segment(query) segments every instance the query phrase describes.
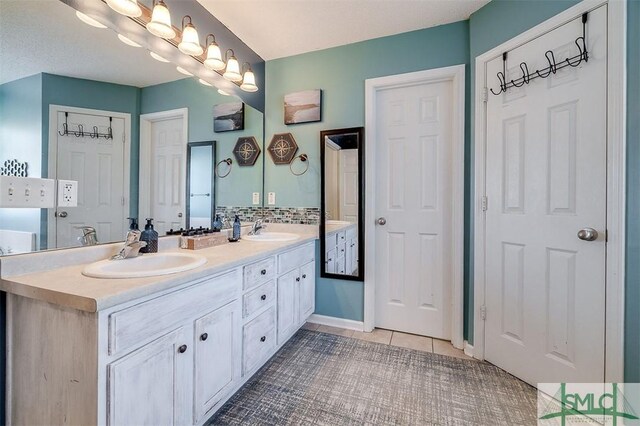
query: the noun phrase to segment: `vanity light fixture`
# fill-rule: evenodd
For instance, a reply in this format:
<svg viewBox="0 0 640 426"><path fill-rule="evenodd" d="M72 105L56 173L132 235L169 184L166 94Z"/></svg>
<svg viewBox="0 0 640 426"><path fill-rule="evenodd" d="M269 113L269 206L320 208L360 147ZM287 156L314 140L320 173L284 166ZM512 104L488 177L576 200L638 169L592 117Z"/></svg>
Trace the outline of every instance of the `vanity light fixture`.
<svg viewBox="0 0 640 426"><path fill-rule="evenodd" d="M83 22L91 26L102 29L108 28L107 27L96 20L83 13L79 11L76 11L76 16Z"/></svg>
<svg viewBox="0 0 640 426"><path fill-rule="evenodd" d="M154 0L151 21L146 24L146 29L155 36L167 39L173 39L176 35L171 23L170 13L166 5L163 0Z"/></svg>
<svg viewBox="0 0 640 426"><path fill-rule="evenodd" d="M166 63L170 62L170 61L161 56L156 53L152 51L149 52L149 53L152 58L160 62Z"/></svg>
<svg viewBox="0 0 640 426"><path fill-rule="evenodd" d="M240 73L240 68L238 60L236 58L232 49L228 49L225 53L226 65L226 69L223 75L224 78L230 81L234 82L238 82L242 80L242 76ZM227 59L229 52L231 52L231 56Z"/></svg>
<svg viewBox="0 0 640 426"><path fill-rule="evenodd" d="M179 66L176 67L176 68L178 72L179 72L185 75L189 76L193 76L193 74L185 69Z"/></svg>
<svg viewBox="0 0 640 426"><path fill-rule="evenodd" d="M138 48L142 46L141 45L124 36L121 34L117 34L118 39L125 44L129 45L130 46Z"/></svg>
<svg viewBox="0 0 640 426"><path fill-rule="evenodd" d="M225 63L222 59L221 51L219 45L216 43L214 34L208 34L206 38L207 52L207 56L204 62L205 67L211 70L217 71L225 68ZM209 41L210 37L212 39L210 43Z"/></svg>
<svg viewBox="0 0 640 426"><path fill-rule="evenodd" d="M142 15L142 11L136 0L106 0L106 2L110 8L119 13L126 16L133 17L138 17Z"/></svg>
<svg viewBox="0 0 640 426"><path fill-rule="evenodd" d="M255 76L249 63L245 62L243 65L244 74L242 82L240 89L247 92L257 92L258 88L255 81ZM248 67L245 71L245 64Z"/></svg>
<svg viewBox="0 0 640 426"><path fill-rule="evenodd" d="M199 83L203 85L211 87L212 86L213 86L212 84L202 79L198 79Z"/></svg>
<svg viewBox="0 0 640 426"><path fill-rule="evenodd" d="M183 53L192 56L198 56L203 54L203 49L199 42L199 39L197 31L195 27L192 23L192 19L189 15L185 15L182 19L182 37L180 42L178 46L179 50ZM188 20L188 22L184 22Z"/></svg>
<svg viewBox="0 0 640 426"><path fill-rule="evenodd" d="M225 96L230 96L230 94L222 89L218 89L217 92L222 95Z"/></svg>

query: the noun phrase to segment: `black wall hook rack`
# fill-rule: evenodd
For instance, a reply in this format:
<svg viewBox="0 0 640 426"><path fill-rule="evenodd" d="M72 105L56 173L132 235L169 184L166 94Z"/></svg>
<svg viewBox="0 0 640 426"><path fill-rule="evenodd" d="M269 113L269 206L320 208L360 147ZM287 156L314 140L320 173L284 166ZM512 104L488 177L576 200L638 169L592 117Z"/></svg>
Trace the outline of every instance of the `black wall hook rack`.
<svg viewBox="0 0 640 426"><path fill-rule="evenodd" d="M537 70L531 73L529 71L526 62L522 62L519 66L522 73L522 76L514 80L506 81L506 72L507 52L503 52L503 71L496 74L500 83L499 91L490 90L495 96L505 92L510 88L515 87L520 87L537 78L546 78L563 68L568 67L578 67L583 61L588 63L589 57L586 42L586 25L588 17L588 13L582 14L582 25L583 35L577 38L575 42L579 52L577 55L567 58L559 62L556 61L553 51L549 50L544 53L549 66L541 70Z"/></svg>
<svg viewBox="0 0 640 426"><path fill-rule="evenodd" d="M64 136L73 135L77 137L90 137L94 139L104 138L107 139L113 139L112 126L112 122L113 118L109 116L109 126L106 133L100 133L97 126L93 126L92 131L85 131L82 124L78 124L77 130L69 130L68 121L68 112L65 112L65 121L62 126L63 130L58 132L60 136Z"/></svg>

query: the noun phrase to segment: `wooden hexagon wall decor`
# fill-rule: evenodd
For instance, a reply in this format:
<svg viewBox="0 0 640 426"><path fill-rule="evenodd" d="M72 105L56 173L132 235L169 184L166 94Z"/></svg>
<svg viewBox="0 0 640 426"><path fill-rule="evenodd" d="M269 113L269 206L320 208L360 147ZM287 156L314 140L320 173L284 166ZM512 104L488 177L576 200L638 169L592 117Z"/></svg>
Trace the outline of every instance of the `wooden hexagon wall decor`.
<svg viewBox="0 0 640 426"><path fill-rule="evenodd" d="M274 135L269 145L268 150L275 165L285 165L290 163L294 157L298 149L298 146L292 134L290 133L283 133Z"/></svg>
<svg viewBox="0 0 640 426"><path fill-rule="evenodd" d="M233 153L239 166L253 166L255 163L261 152L261 150L254 136L249 137L240 137L237 141L235 146L233 150Z"/></svg>

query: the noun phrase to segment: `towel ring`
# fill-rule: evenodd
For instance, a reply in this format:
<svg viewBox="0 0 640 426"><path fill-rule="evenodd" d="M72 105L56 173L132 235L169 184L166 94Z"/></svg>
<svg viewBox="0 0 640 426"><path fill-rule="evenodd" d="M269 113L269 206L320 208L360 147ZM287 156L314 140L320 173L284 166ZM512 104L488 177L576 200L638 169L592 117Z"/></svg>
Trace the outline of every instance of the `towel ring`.
<svg viewBox="0 0 640 426"><path fill-rule="evenodd" d="M308 171L309 167L308 156L305 154L301 154L301 155L294 157L289 164L291 173L296 176L300 176L304 174ZM305 168L302 172L298 173L294 172L294 171L292 167L293 162L298 158L299 158L301 162L306 164Z"/></svg>
<svg viewBox="0 0 640 426"><path fill-rule="evenodd" d="M222 160L216 164L215 168L215 172L216 176L220 178L224 178L228 176L230 174L232 167L233 162L231 158L227 158L227 159ZM218 172L219 167L222 163L226 163L228 167L228 171L223 175L219 174L219 170Z"/></svg>

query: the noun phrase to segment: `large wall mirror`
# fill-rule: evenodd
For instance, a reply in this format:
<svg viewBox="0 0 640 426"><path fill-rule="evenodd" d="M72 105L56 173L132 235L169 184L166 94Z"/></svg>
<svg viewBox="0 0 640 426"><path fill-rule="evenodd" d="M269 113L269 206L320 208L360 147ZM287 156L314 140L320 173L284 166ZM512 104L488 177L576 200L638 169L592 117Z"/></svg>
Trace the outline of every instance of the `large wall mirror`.
<svg viewBox="0 0 640 426"><path fill-rule="evenodd" d="M321 212L320 231L321 253L321 276L326 277L363 281L364 277L364 231L363 227L364 213L364 128L359 127L323 131L320 133L321 155Z"/></svg>
<svg viewBox="0 0 640 426"><path fill-rule="evenodd" d="M78 180L78 206L46 209L0 208L0 256L41 250L81 246L82 226L95 227L98 243L122 241L128 228L128 217L137 217L142 225L146 217L153 217L158 231L163 236L168 230L210 224L215 212L232 217L236 212L251 212L262 205L264 146L264 114L235 97L225 95L178 70L175 64L154 58L146 48L135 46L110 28L96 28L80 20L73 8L61 1L4 1L0 18L0 59L0 168L6 160L26 164L29 177ZM239 163L234 152L239 140L252 139L261 154L251 163ZM231 159L230 170L223 170L224 178L216 176L214 165L222 159ZM217 141L208 145L193 145L187 150L188 142ZM214 132L214 120L219 127Z"/></svg>

